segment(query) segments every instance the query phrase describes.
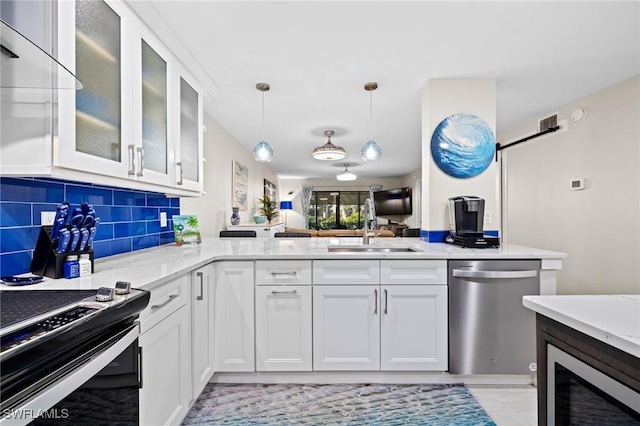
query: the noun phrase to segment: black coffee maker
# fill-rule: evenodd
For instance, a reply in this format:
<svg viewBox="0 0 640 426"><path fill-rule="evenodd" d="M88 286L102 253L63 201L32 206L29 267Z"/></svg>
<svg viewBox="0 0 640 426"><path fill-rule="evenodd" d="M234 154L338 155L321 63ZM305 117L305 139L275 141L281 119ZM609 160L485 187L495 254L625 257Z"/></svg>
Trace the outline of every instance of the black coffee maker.
<svg viewBox="0 0 640 426"><path fill-rule="evenodd" d="M473 196L459 196L450 198L449 199L450 235L444 240L449 243L471 248L499 247L499 237L485 236L483 232L484 214L484 208L485 200L479 197Z"/></svg>

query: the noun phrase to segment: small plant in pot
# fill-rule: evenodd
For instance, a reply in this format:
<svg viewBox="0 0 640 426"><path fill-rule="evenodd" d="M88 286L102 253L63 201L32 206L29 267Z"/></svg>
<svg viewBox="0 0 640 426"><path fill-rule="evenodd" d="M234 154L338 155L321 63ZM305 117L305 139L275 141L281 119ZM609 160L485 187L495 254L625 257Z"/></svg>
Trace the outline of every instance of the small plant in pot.
<svg viewBox="0 0 640 426"><path fill-rule="evenodd" d="M272 200L266 193L259 199L259 206L258 211L261 215L265 217L269 223L276 217L277 217L279 213L276 207L277 206L276 202Z"/></svg>

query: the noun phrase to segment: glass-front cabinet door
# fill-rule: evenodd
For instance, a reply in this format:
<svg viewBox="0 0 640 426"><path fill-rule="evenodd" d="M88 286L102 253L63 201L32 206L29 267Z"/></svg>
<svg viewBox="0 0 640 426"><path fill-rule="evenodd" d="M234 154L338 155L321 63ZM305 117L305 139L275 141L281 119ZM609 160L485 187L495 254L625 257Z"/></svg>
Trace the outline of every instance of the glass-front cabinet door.
<svg viewBox="0 0 640 426"><path fill-rule="evenodd" d="M131 12L120 2L98 0L94 1L82 1L72 2L58 2L58 49L60 59L70 66L83 85L83 89L76 91L58 91L58 112L57 147L54 151L54 165L113 176L125 176L133 159L126 146L132 143L131 126L131 102L127 97L131 90L132 77L125 70L131 70L129 46L125 41L128 35L128 26L132 19Z"/></svg>
<svg viewBox="0 0 640 426"><path fill-rule="evenodd" d="M175 120L170 120L169 107L172 96L169 89L174 67L171 54L158 39L154 36L144 27L140 25L138 29L139 35L135 41L133 91L134 122L133 127L133 144L127 148L134 153L134 166L133 175L136 179L166 186L171 186L174 172L170 166L174 160L170 154L170 136Z"/></svg>
<svg viewBox="0 0 640 426"><path fill-rule="evenodd" d="M186 190L203 191L203 125L202 121L203 113L203 100L195 81L182 66L178 66L178 75L179 113L179 119L175 151L176 161L176 185Z"/></svg>

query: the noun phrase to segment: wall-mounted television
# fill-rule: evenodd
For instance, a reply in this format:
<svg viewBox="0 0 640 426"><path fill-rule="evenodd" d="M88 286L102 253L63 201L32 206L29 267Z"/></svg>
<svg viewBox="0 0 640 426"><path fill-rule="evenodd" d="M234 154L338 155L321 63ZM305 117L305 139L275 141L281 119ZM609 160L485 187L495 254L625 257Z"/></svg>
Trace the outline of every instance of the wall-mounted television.
<svg viewBox="0 0 640 426"><path fill-rule="evenodd" d="M405 188L400 188L374 192L374 204L376 216L390 219L391 220L403 220L412 215L412 193L410 187L403 187Z"/></svg>

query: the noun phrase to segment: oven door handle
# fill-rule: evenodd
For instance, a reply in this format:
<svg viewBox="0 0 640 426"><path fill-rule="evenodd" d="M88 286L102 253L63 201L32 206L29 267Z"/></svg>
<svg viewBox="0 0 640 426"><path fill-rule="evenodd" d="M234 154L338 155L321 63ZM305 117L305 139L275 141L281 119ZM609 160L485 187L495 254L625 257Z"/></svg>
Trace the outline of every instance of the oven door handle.
<svg viewBox="0 0 640 426"><path fill-rule="evenodd" d="M113 338L114 342L103 349L88 357L88 361L80 363L80 366L63 374L60 378L43 388L34 389L34 395L26 399L24 404L11 409L23 412L33 412L46 411L82 385L109 364L130 345L138 339L140 333L139 324L135 323ZM12 418L11 424L25 424L33 419L25 418L25 423L14 423ZM84 355L79 357L83 359Z"/></svg>

